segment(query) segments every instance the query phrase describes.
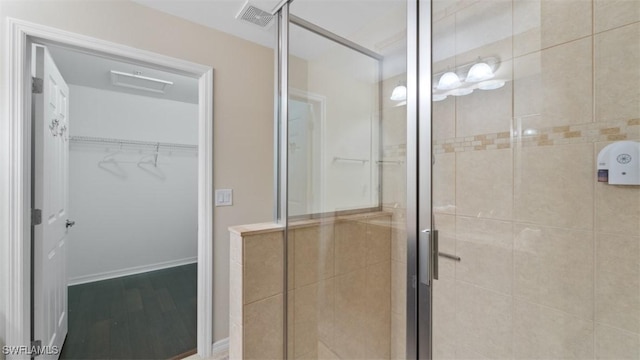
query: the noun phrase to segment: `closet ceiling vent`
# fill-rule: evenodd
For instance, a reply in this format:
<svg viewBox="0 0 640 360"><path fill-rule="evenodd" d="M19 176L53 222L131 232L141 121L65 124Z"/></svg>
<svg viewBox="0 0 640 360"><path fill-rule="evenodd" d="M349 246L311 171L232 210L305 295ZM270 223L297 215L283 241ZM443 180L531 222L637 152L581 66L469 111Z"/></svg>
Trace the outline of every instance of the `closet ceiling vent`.
<svg viewBox="0 0 640 360"><path fill-rule="evenodd" d="M275 16L251 4L247 1L242 7L238 14L236 15L236 19L259 27L264 29L268 29L274 22Z"/></svg>
<svg viewBox="0 0 640 360"><path fill-rule="evenodd" d="M159 93L164 93L174 82L148 77L144 76L140 73L137 72L132 74L113 70L110 70L111 82L114 86L118 86Z"/></svg>

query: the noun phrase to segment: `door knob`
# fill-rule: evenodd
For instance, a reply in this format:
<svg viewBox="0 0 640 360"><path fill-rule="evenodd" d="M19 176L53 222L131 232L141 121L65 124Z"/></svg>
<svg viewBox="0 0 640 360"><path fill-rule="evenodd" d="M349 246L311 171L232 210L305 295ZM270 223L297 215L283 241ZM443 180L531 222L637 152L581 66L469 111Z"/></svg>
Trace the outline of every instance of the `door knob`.
<svg viewBox="0 0 640 360"><path fill-rule="evenodd" d="M67 228L71 227L75 225L75 221L67 219L66 222L66 228Z"/></svg>

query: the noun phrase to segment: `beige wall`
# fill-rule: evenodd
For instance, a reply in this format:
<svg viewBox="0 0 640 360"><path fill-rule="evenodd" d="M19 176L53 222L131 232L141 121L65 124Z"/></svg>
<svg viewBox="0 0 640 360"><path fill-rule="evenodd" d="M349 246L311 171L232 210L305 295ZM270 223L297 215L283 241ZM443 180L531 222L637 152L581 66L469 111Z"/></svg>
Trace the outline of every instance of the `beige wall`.
<svg viewBox="0 0 640 360"><path fill-rule="evenodd" d="M214 339L219 340L228 336L228 310L229 255L227 227L231 225L272 220L273 168L273 51L227 34L205 27L126 1L53 1L2 1L0 5L1 53L7 53L5 32L7 16L49 26L210 66L214 69L214 187L234 189L234 206L214 209ZM2 62L0 84L1 99L6 99L6 63ZM0 131L4 143L8 122L3 118ZM5 293L5 282L0 282L0 293ZM4 334L0 331L0 344L4 343ZM3 192L2 200L8 195ZM6 249L0 249L6 256Z"/></svg>
<svg viewBox="0 0 640 360"><path fill-rule="evenodd" d="M434 354L436 358L577 358L639 359L640 349L640 186L612 186L596 181L596 159L599 149L614 140L640 140L640 3L636 1L527 1L447 2L434 16L434 71L438 72L481 56L499 56L502 62L500 73L508 82L503 88L491 91L476 90L473 94L434 103L434 191L435 227L441 231L440 251L457 254L462 262L440 259L440 279L434 282Z"/></svg>

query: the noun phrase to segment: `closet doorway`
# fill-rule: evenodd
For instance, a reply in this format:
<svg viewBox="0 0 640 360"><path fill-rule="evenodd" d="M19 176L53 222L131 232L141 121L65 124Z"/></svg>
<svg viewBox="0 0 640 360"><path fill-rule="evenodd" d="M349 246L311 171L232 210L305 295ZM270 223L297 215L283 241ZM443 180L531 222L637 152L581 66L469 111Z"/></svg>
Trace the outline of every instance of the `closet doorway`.
<svg viewBox="0 0 640 360"><path fill-rule="evenodd" d="M12 211L8 222L15 236L8 240L12 251L8 311L17 326L7 333L7 344L32 343L32 347L56 358L168 358L191 350L204 357L210 356L212 348L212 112L212 68L31 23L9 19L10 47L14 56L8 67L11 74L25 74L10 78L8 104L12 155L8 165L25 170L11 173L13 200L8 205ZM73 354L65 352L73 335L75 301L93 308L77 316L83 349ZM124 84L122 91L103 88L87 74L96 69L111 87ZM172 93L179 98L161 98L170 86L186 85L191 90ZM73 287L94 287L74 294ZM145 87L151 88L154 95L141 94ZM179 328L180 334L167 334L168 329ZM156 333L143 334L135 329ZM139 352L146 347L153 352ZM177 319L183 324L171 323Z"/></svg>
<svg viewBox="0 0 640 360"><path fill-rule="evenodd" d="M111 358L170 358L196 349L197 275L197 202L198 84L196 79L157 70L137 64L103 58L53 45L40 48L53 68L57 68L68 90L63 99L55 99L67 113L61 120L66 130L59 141L68 147L68 203L66 215L66 263L68 287L68 331L60 359ZM34 297L38 299L42 286L35 286ZM55 314L39 313L36 306L36 318ZM36 255L40 242L35 242ZM38 130L37 116L34 129Z"/></svg>

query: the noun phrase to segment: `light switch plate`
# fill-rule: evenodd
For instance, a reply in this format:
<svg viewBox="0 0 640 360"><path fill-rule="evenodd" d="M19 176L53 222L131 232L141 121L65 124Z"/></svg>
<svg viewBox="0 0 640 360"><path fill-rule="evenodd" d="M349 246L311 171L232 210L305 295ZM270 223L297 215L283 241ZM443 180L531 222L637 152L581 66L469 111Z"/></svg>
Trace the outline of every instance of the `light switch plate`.
<svg viewBox="0 0 640 360"><path fill-rule="evenodd" d="M233 190L231 189L217 189L215 192L215 205L216 207L221 206L232 206L233 204Z"/></svg>

